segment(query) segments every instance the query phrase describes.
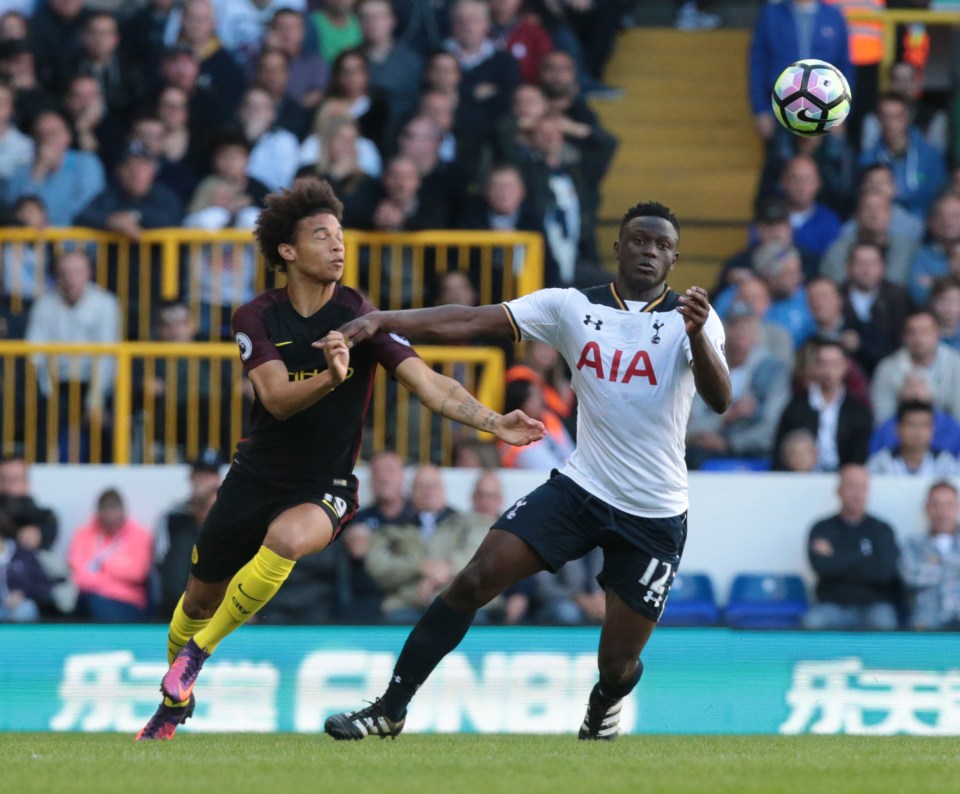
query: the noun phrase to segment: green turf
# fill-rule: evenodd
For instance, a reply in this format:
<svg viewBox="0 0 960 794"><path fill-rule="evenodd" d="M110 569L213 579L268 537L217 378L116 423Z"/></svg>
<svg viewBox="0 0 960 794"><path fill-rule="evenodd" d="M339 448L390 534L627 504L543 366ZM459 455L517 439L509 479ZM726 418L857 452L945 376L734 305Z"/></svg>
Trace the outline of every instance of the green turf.
<svg viewBox="0 0 960 794"><path fill-rule="evenodd" d="M336 743L322 735L181 735L171 742L135 744L129 736L113 734L0 734L1 759L0 790L14 794L78 792L93 794L148 794L152 792L256 794L387 792L425 794L572 792L668 794L771 794L809 792L828 794L916 794L960 791L960 740L936 738L693 736L630 736L613 743L581 743L571 736L447 736L405 735L395 741L367 740L357 743Z"/></svg>

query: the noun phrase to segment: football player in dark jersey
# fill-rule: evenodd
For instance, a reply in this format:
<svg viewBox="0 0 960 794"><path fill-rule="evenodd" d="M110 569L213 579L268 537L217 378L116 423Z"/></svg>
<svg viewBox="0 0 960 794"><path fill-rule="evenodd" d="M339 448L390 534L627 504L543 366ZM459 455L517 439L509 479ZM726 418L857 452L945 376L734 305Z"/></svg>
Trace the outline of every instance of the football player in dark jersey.
<svg viewBox="0 0 960 794"><path fill-rule="evenodd" d="M457 382L432 370L402 337L380 332L351 350L335 328L374 309L359 292L339 284L344 268L344 240L340 222L342 206L327 183L313 178L298 181L292 189L269 195L254 232L265 261L287 274L287 287L269 290L236 311L232 321L240 355L256 392L249 437L241 441L214 505L202 526L193 554L191 576L170 624L168 647L170 667L162 682L163 702L137 739L170 739L196 706L192 689L203 663L228 634L245 622L275 595L299 558L325 549L352 517L357 507L357 481L353 474L377 365L383 366L433 411L518 446L543 438L543 425L517 410L505 417L479 403Z"/></svg>

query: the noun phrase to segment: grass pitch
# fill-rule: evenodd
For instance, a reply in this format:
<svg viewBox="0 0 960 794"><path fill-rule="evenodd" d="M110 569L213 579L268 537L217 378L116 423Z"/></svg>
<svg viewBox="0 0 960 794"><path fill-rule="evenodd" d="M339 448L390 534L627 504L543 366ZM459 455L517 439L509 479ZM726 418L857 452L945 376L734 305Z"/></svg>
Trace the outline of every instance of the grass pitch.
<svg viewBox="0 0 960 794"><path fill-rule="evenodd" d="M613 743L580 743L573 736L405 735L395 741L370 739L355 743L336 743L323 735L261 734L179 735L173 742L134 743L131 736L112 734L0 734L3 762L0 790L14 794L150 794L161 791L182 794L286 794L336 792L439 794L573 792L667 792L671 794L789 794L812 792L836 794L919 794L957 791L960 783L960 740L943 738L781 736L626 736Z"/></svg>

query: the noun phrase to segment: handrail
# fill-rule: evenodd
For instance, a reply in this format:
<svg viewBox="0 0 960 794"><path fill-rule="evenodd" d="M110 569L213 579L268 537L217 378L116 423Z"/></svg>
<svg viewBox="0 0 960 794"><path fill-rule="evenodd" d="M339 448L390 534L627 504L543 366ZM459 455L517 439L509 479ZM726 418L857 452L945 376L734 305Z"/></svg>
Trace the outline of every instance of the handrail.
<svg viewBox="0 0 960 794"><path fill-rule="evenodd" d="M117 365L112 389L114 418L112 444L113 461L118 464L129 464L134 412L134 361L167 358L182 358L194 360L239 360L236 346L231 343L196 342L192 343L126 342L106 344L84 343L30 342L18 340L0 340L0 359L13 356L25 359L47 355L112 357ZM452 347L421 345L415 349L428 365L482 365L473 390L479 401L497 410L502 407L505 367L505 357L501 348L464 346ZM374 437L380 437L387 418L385 410L383 416L374 416ZM11 397L4 388L3 399L9 401ZM36 408L27 406L28 413Z"/></svg>

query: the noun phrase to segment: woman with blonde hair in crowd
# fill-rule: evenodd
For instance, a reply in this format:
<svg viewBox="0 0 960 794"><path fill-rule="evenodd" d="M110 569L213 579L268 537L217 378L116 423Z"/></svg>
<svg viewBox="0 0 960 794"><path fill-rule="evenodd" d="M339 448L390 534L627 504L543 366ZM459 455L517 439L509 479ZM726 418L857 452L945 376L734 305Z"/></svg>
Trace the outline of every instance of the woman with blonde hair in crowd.
<svg viewBox="0 0 960 794"><path fill-rule="evenodd" d="M314 118L313 131L301 144L299 161L302 170L308 166L317 171L317 166L323 153L324 145L332 129L331 120L335 118L351 120L350 107L348 100L340 98L329 98L322 103ZM371 177L377 179L382 175L382 158L379 150L372 140L363 137L358 124L358 135L356 142L357 163L360 170Z"/></svg>

